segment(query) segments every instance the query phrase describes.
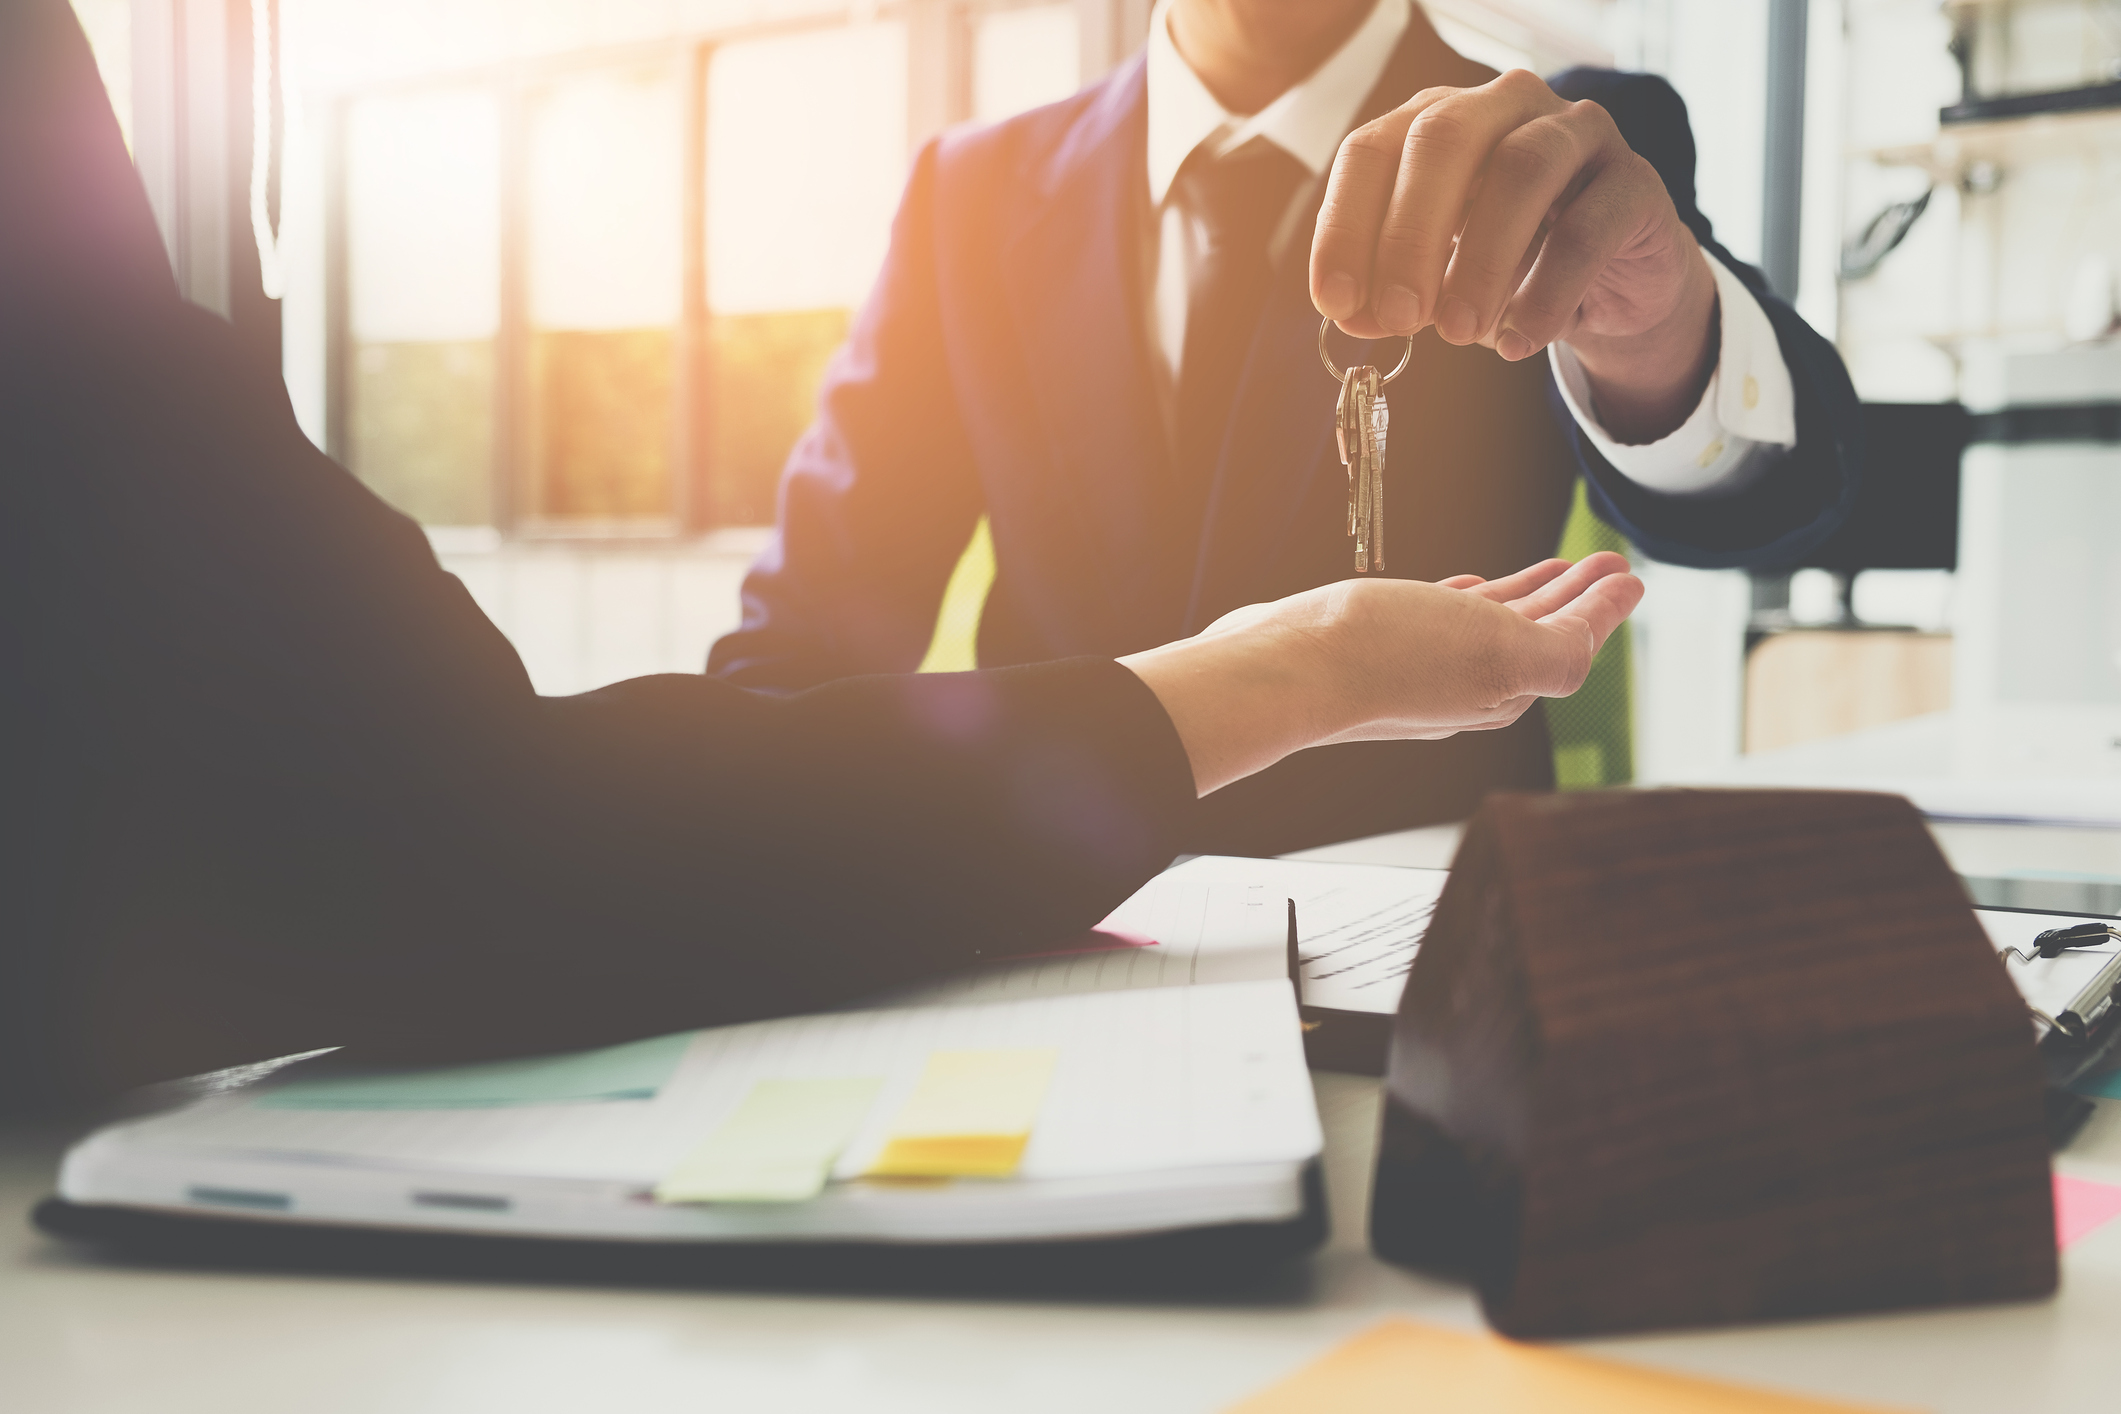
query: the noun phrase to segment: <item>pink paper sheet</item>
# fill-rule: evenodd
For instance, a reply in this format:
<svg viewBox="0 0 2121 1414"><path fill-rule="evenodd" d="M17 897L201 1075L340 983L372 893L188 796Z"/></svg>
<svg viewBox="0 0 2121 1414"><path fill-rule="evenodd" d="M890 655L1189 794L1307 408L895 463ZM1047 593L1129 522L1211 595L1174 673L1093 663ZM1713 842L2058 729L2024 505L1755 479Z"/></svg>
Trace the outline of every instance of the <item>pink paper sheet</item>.
<svg viewBox="0 0 2121 1414"><path fill-rule="evenodd" d="M2121 1214L2121 1186L2058 1175L2053 1178L2058 1248L2065 1250Z"/></svg>

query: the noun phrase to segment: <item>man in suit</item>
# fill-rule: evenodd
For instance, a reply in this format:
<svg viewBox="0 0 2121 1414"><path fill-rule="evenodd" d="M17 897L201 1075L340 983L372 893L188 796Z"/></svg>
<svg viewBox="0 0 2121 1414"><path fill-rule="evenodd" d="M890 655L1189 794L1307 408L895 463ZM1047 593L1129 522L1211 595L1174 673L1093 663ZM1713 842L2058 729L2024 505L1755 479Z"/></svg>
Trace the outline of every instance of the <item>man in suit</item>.
<svg viewBox="0 0 2121 1414"><path fill-rule="evenodd" d="M946 133L915 161L883 272L824 385L817 422L787 462L776 537L746 580L744 624L714 647L709 670L741 685L779 690L919 663L951 568L982 514L990 523L997 571L977 634L982 667L1131 649L1195 631L1234 606L1350 576L1345 477L1333 440L1336 389L1315 352L1321 309L1357 336L1411 335L1411 364L1389 388L1389 575L1496 574L1553 549L1580 473L1596 511L1655 557L1705 567L1787 562L1832 530L1852 493L1856 400L1833 349L1718 245L1692 197L1692 142L1679 98L1655 77L1574 70L1549 87L1524 72L1499 77L1449 51L1410 0L1165 0L1143 54L1075 97L984 130ZM1189 843L1200 850L1266 853L1466 815L1488 788L1551 785L1550 752L1538 713L1500 733L1311 751L1206 800ZM1370 345L1370 358L1390 366L1398 338Z"/></svg>
<svg viewBox="0 0 2121 1414"><path fill-rule="evenodd" d="M179 298L150 211L67 0L0 3L0 897L0 1109L60 1105L149 1081L335 1045L376 1064L546 1051L829 1005L987 955L1031 948L1089 926L1172 858L1198 797L1316 741L1497 727L1540 694L1569 691L1641 590L1614 555L1483 584L1336 587L1250 610L1212 634L1142 651L941 678L868 677L774 699L691 674L634 680L569 700L537 697L512 649L432 556L422 533L306 442L273 368L254 365L227 324Z"/></svg>

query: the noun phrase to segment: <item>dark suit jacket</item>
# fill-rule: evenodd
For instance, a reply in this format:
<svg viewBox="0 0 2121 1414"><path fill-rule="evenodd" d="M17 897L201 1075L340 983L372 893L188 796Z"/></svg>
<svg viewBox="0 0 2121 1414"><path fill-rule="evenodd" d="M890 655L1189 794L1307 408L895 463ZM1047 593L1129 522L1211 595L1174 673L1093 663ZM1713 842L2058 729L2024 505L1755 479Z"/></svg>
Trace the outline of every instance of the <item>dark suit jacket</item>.
<svg viewBox="0 0 2121 1414"><path fill-rule="evenodd" d="M999 571L978 633L981 665L1127 653L1197 631L1223 612L1351 575L1344 479L1331 434L1337 388L1319 365L1305 271L1309 242L1292 241L1254 338L1204 517L1169 492L1174 477L1145 351L1137 251L1145 191L1145 70L1139 58L1073 98L983 130L947 133L917 159L878 283L824 384L818 421L791 456L782 481L778 536L746 580L744 625L714 647L709 670L750 686L795 689L848 673L909 670L923 656L945 581L981 513L990 515ZM1589 477L1594 507L1654 557L1705 567L1787 562L1831 531L1852 493L1856 401L1835 351L1742 269L1770 312L1796 383L1800 445L1769 477L1742 493L1712 498L1659 497L1628 482L1579 441L1540 358L1517 365L1421 335L1408 371L1390 387L1390 573L1413 578L1505 573L1553 553L1578 471ZM1208 799L1191 844L1206 851L1269 852L1466 815L1488 788L1548 786L1552 771L1541 718L1535 713L1512 729L1437 742L1346 745L1306 752ZM1564 95L1596 97L1664 176L1679 211L1711 250L1727 258L1693 203L1693 147L1680 98L1656 77L1577 70L1556 80ZM1361 112L1375 117L1427 86L1480 84L1493 75L1445 47L1419 13Z"/></svg>
<svg viewBox="0 0 2121 1414"><path fill-rule="evenodd" d="M249 365L226 324L179 300L143 193L66 0L7 0L0 21L0 1110L337 1043L379 1061L547 1050L830 1004L913 976L1084 929L1172 858L1194 798L1184 750L1152 694L1128 671L1100 658L942 678L861 678L776 700L698 675L641 679L571 699L539 699L507 642L435 561L421 532L305 441L273 369Z"/></svg>

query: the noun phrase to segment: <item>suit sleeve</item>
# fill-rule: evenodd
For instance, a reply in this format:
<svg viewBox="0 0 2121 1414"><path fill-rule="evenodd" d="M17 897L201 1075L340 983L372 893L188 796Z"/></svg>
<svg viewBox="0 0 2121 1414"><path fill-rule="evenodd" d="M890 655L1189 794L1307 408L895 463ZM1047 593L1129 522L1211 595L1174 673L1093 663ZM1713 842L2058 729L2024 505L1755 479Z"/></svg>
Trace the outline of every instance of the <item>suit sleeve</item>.
<svg viewBox="0 0 2121 1414"><path fill-rule="evenodd" d="M9 877L5 907L46 915L0 941L0 991L20 1001L18 965L40 950L69 949L40 1020L90 1017L95 1059L127 1083L337 1044L380 1063L536 1052L829 1006L1086 929L1171 859L1196 806L1185 750L1152 692L1117 662L1088 658L972 673L851 677L788 694L762 694L702 674L639 679L569 699L536 696L512 651L409 524L307 444L269 370L247 371L226 324L172 301L158 318L125 320L88 346L14 327L0 341L0 457L9 493L0 545L8 767L7 831L58 842L40 877Z"/></svg>
<svg viewBox="0 0 2121 1414"><path fill-rule="evenodd" d="M1658 76L1579 68L1556 75L1551 84L1563 98L1593 100L1608 109L1626 140L1662 177L1679 214L1707 250L1734 272L1758 300L1775 331L1794 391L1798 444L1761 477L1731 494L1666 495L1643 488L1617 471L1588 443L1556 392L1553 405L1575 447L1595 511L1646 553L1661 561L1703 568L1788 566L1826 539L1845 519L1859 484L1862 452L1859 402L1838 352L1767 286L1763 272L1734 258L1715 238L1710 223L1695 201L1695 151L1684 102L1668 83Z"/></svg>
<svg viewBox="0 0 2121 1414"><path fill-rule="evenodd" d="M77 1095L325 1046L406 1063L549 1050L833 1005L988 954L1025 949L1089 926L1171 859L1196 804L1183 748L1152 692L1116 662L1083 659L975 674L859 677L777 697L691 674L641 679L569 699L537 697L510 646L433 557L422 532L306 441L274 368L254 362L224 321L180 301L89 54L64 0L0 6L0 657L0 1101Z"/></svg>
<svg viewBox="0 0 2121 1414"><path fill-rule="evenodd" d="M938 143L930 143L917 158L896 218L885 266L823 382L816 421L794 449L782 473L775 537L743 582L743 623L712 648L708 672L749 687L790 691L849 674L911 671L926 651L948 579L984 506L976 468L949 378L938 295L935 234Z"/></svg>

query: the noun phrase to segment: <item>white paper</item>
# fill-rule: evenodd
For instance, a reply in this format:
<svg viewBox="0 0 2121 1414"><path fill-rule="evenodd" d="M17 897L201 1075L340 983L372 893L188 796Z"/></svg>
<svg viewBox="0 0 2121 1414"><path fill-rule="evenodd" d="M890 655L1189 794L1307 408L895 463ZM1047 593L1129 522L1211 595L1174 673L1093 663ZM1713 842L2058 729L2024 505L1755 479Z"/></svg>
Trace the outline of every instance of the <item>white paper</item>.
<svg viewBox="0 0 2121 1414"><path fill-rule="evenodd" d="M1188 876L1174 869L1153 879L1097 926L1108 934L1153 940L1153 946L1124 946L999 961L940 981L900 990L862 1005L926 1005L1287 978L1287 897L1266 879L1218 881ZM1061 949L1082 947L1084 938L1060 942Z"/></svg>
<svg viewBox="0 0 2121 1414"><path fill-rule="evenodd" d="M1405 981L1449 874L1446 870L1202 856L1168 870L1163 879L1243 884L1295 899L1305 1006L1389 1014L1396 1011Z"/></svg>

